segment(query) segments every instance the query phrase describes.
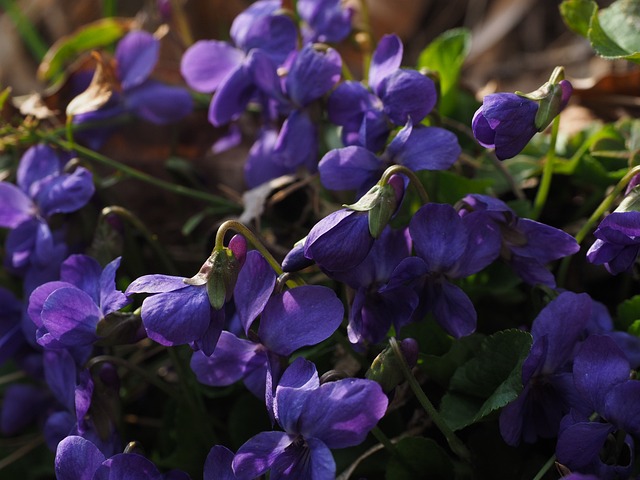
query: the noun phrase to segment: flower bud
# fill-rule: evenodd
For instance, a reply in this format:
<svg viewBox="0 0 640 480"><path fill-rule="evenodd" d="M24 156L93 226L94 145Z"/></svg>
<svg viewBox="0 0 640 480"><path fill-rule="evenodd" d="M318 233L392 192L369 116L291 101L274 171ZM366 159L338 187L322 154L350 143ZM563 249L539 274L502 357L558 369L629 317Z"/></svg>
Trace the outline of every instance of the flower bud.
<svg viewBox="0 0 640 480"><path fill-rule="evenodd" d="M367 378L375 381L380 384L385 393L389 393L404 380L402 369L394 352L392 347L388 346L375 358L365 376ZM418 357L418 345L416 341L410 337L399 342L400 349L409 368L415 367Z"/></svg>
<svg viewBox="0 0 640 480"><path fill-rule="evenodd" d="M215 250L210 258L212 268L207 283L207 293L212 307L218 310L222 308L227 301L231 298L241 266L240 262L236 257L231 249L227 247Z"/></svg>

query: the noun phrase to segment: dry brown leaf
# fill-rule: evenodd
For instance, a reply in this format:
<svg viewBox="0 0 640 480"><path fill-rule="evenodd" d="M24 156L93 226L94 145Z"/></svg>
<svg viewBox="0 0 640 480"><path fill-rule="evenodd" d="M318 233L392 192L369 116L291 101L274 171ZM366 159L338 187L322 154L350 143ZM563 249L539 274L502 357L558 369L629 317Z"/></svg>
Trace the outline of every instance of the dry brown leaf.
<svg viewBox="0 0 640 480"><path fill-rule="evenodd" d="M94 75L90 84L86 90L70 101L66 109L66 115L71 116L92 112L97 110L106 104L112 96L114 91L119 90L119 83L117 79L114 64L97 52L93 52L92 55L97 61L97 66Z"/></svg>

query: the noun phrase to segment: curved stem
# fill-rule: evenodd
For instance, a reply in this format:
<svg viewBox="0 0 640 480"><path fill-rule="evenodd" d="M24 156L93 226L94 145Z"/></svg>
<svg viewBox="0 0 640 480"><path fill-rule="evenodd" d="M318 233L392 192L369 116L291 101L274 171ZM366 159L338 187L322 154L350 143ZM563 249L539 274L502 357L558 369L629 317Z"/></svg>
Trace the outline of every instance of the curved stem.
<svg viewBox="0 0 640 480"><path fill-rule="evenodd" d="M554 455L550 457L548 461L544 464L533 479L534 480L541 480L548 471L554 464L556 460L556 458L555 453Z"/></svg>
<svg viewBox="0 0 640 480"><path fill-rule="evenodd" d="M374 426L371 433L385 448L391 455L396 455L396 449L392 442L382 431L378 426Z"/></svg>
<svg viewBox="0 0 640 480"><path fill-rule="evenodd" d="M74 144L47 134L37 133L41 139L57 145L68 151L75 151L84 157L115 169L131 177L159 187L177 194L201 200L216 206L222 206L226 207L231 211L238 211L241 209L240 205L220 197L162 180L135 169L78 144Z"/></svg>
<svg viewBox="0 0 640 480"><path fill-rule="evenodd" d="M269 251L249 228L236 220L227 220L218 229L215 240L214 251L224 249L224 237L228 230L233 230L242 235L250 242L253 247L261 253L279 277L284 273L281 266ZM295 287L301 285L297 279L289 278L285 283L290 287Z"/></svg>
<svg viewBox="0 0 640 480"><path fill-rule="evenodd" d="M385 170L378 184L384 185L388 183L392 175L397 174L401 174L407 176L419 195L423 204L429 203L429 197L423 185L413 171L402 165L392 165Z"/></svg>
<svg viewBox="0 0 640 480"><path fill-rule="evenodd" d="M436 426L442 433L445 437L452 451L465 462L470 463L471 458L471 454L467 448L455 434L438 412L426 395L410 370L402 353L399 345L395 338L392 337L388 339L404 375L416 397Z"/></svg>
<svg viewBox="0 0 640 480"><path fill-rule="evenodd" d="M556 116L553 121L549 149L546 159L541 180L534 202L534 206L531 218L535 220L540 216L545 205L550 188L556 153L556 147L559 128L560 117Z"/></svg>
<svg viewBox="0 0 640 480"><path fill-rule="evenodd" d="M115 214L129 222L133 227L141 233L145 238L159 259L164 265L168 273L175 275L179 274L173 263L158 240L157 235L153 234L139 218L130 211L120 206L112 206L104 207L101 212L101 218L105 218L111 214Z"/></svg>

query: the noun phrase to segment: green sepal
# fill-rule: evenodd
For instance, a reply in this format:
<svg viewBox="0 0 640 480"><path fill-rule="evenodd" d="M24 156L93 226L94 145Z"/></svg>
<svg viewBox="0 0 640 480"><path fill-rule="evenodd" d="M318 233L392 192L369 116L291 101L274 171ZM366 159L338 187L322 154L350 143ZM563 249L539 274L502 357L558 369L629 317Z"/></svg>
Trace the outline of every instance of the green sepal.
<svg viewBox="0 0 640 480"><path fill-rule="evenodd" d="M556 84L549 85L549 94L539 101L539 107L535 119L535 125L538 131L543 131L553 120L560 112L562 109L562 89L560 85Z"/></svg>
<svg viewBox="0 0 640 480"><path fill-rule="evenodd" d="M95 343L99 346L111 346L135 343L139 340L138 333L141 326L141 317L133 313L116 312L112 312L105 317L100 319L96 327L96 333L101 339Z"/></svg>
<svg viewBox="0 0 640 480"><path fill-rule="evenodd" d="M640 212L640 186L636 186L626 195L619 205L615 210L615 212Z"/></svg>
<svg viewBox="0 0 640 480"><path fill-rule="evenodd" d="M352 210L357 211L363 212L367 212L374 208L380 201L380 197L381 191L383 187L377 184L376 184L365 194L355 203L350 205L344 204L343 206Z"/></svg>
<svg viewBox="0 0 640 480"><path fill-rule="evenodd" d="M378 382L385 393L389 393L399 384L403 381L404 377L398 360L391 346L387 346L374 360L365 375L366 378Z"/></svg>
<svg viewBox="0 0 640 480"><path fill-rule="evenodd" d="M207 281L207 292L211 306L219 311L231 297L237 280L240 264L234 255L232 250L226 247L215 250L210 258L211 262L211 272Z"/></svg>
<svg viewBox="0 0 640 480"><path fill-rule="evenodd" d="M378 202L368 211L368 219L369 231L373 238L378 238L384 229L388 224L397 208L397 199L395 190L389 183L379 188Z"/></svg>

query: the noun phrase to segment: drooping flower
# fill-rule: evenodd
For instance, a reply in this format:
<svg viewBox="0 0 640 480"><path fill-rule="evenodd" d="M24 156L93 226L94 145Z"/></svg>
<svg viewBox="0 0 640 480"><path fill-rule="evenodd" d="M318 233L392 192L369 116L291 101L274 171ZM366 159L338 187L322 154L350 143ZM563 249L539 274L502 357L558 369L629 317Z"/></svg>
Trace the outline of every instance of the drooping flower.
<svg viewBox="0 0 640 480"><path fill-rule="evenodd" d="M340 0L299 0L295 6L300 17L304 22L301 27L304 43L321 42L326 43L339 42L348 36L352 28L351 24L354 11L351 7L345 7L344 2Z"/></svg>
<svg viewBox="0 0 640 480"><path fill-rule="evenodd" d="M521 95L510 93L495 93L484 97L483 104L476 112L472 120L472 128L474 135L480 144L486 148L494 148L496 155L501 161L515 156L526 146L534 135L549 124L545 122L541 123L537 116L541 99L535 100L526 95ZM558 91L546 95L557 95L558 97L552 111L551 118L555 117L566 105L572 92L572 86L568 81L562 80L557 84Z"/></svg>
<svg viewBox="0 0 640 480"><path fill-rule="evenodd" d="M464 197L459 204L459 213L463 218L471 212L480 213L479 218L485 217L483 221L500 232L502 243L500 250L500 257L526 282L532 285L541 284L551 287L555 287L555 278L545 265L550 262L575 253L579 251L579 246L572 236L563 231L530 219L520 217L501 200L485 195L471 194Z"/></svg>
<svg viewBox="0 0 640 480"><path fill-rule="evenodd" d="M232 464L236 479L253 479L270 470L272 478L306 478L318 480L327 480L335 478L335 463L330 449L343 448L360 444L385 413L389 401L377 383L369 380L351 378L320 384L315 365L302 358L297 358L285 371L276 389L273 414L283 431L262 432L251 438L238 449Z"/></svg>
<svg viewBox="0 0 640 480"><path fill-rule="evenodd" d="M587 253L587 257L590 262L598 265L603 264L607 270L614 275L630 270L635 262L640 252L640 212L632 211L614 212L608 215L600 224L594 233L596 240Z"/></svg>

